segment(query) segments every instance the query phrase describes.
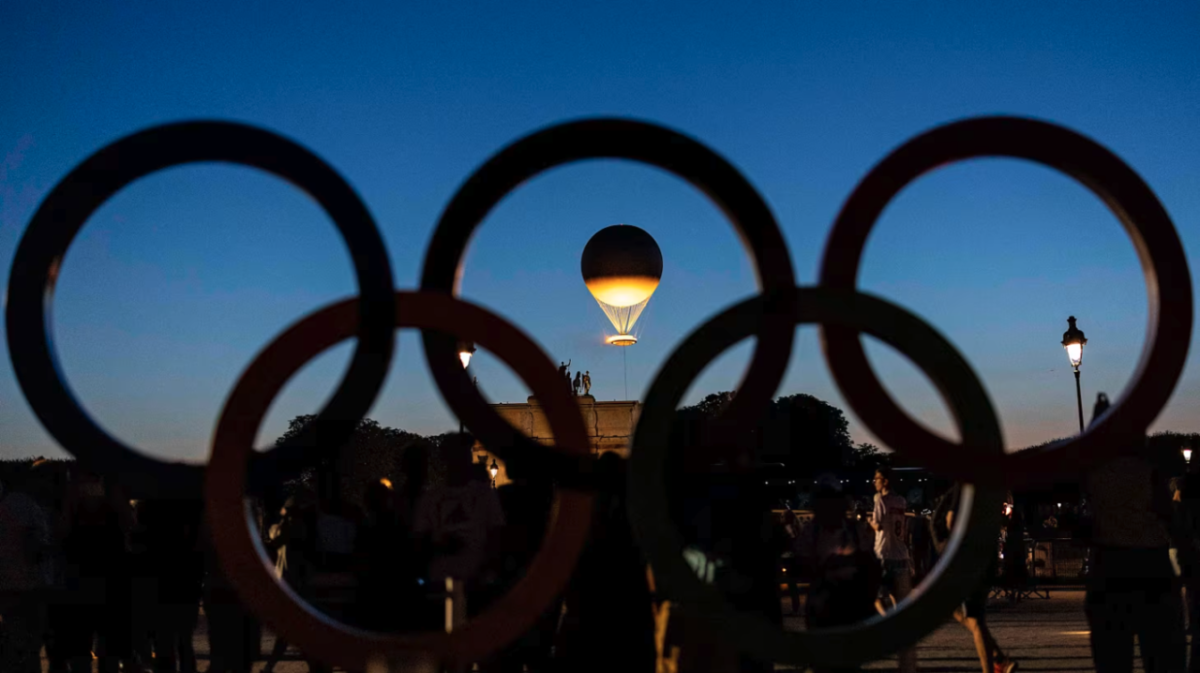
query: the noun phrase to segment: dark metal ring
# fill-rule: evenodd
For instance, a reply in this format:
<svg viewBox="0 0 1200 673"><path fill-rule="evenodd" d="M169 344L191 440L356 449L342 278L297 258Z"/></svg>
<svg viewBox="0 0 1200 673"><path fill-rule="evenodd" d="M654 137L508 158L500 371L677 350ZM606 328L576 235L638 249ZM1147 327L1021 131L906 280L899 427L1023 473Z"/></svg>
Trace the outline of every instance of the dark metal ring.
<svg viewBox="0 0 1200 673"><path fill-rule="evenodd" d="M1118 402L1083 434L1050 448L987 458L939 436L912 420L890 397L871 368L855 330L829 325L821 327L828 365L848 404L879 439L939 472L969 480L1004 480L1009 486L1026 485L1076 473L1113 456L1141 436L1165 406L1185 366L1193 322L1192 282L1181 242L1167 212L1146 183L1119 157L1089 138L1051 123L1011 117L974 118L938 127L905 143L872 169L847 200L830 233L821 267L820 286L853 290L867 237L883 209L902 188L923 174L950 163L976 157L1010 157L1030 160L1070 175L1098 196L1121 222L1139 254L1147 285L1149 323L1145 348L1133 378Z"/></svg>
<svg viewBox="0 0 1200 673"><path fill-rule="evenodd" d="M218 552L240 595L284 636L327 661L359 668L381 660L470 663L521 634L565 584L585 539L590 510L587 437L576 407L545 354L514 326L482 309L454 299L467 241L492 208L521 183L554 166L590 158L624 158L666 169L701 190L727 215L750 252L763 293L719 314L683 341L650 387L635 433L628 479L632 526L665 592L697 611L749 652L765 660L850 665L881 656L912 643L933 628L973 589L994 550L1001 484L1018 485L1088 468L1142 434L1167 402L1185 364L1193 318L1191 280L1178 235L1160 202L1130 167L1097 143L1056 125L1016 118L980 118L943 126L905 143L871 171L846 202L827 243L819 288L797 288L787 246L765 202L740 173L706 146L663 127L625 120L589 120L554 126L522 139L497 153L463 184L443 213L426 255L420 293L394 292L387 253L373 221L348 184L309 151L272 133L237 124L202 122L157 127L123 139L94 154L64 178L40 206L17 249L10 277L5 326L18 383L44 427L89 468L118 476L138 497L207 496ZM62 258L89 215L124 185L162 168L198 161L228 161L264 169L304 189L329 213L352 252L360 295L312 314L287 330L246 369L221 413L204 490L198 466L154 460L110 437L77 404L58 369L48 326L48 307ZM689 384L712 359L742 338L757 337L754 355L738 395L718 424L717 443L752 428L776 391L790 358L796 323L820 322L827 361L847 401L880 440L942 472L974 484L974 505L956 527L948 557L935 568L931 581L890 615L850 628L787 634L758 617L734 611L713 588L700 583L681 558L683 539L672 527L662 486L672 413ZM1006 456L993 406L966 362L926 323L889 303L854 291L866 237L885 205L909 182L943 164L981 156L1023 157L1065 172L1099 195L1122 222L1137 248L1147 280L1151 325L1137 374L1119 403L1084 435L1054 449ZM519 449L548 462L559 479L551 532L523 581L491 609L456 633L391 636L350 629L303 609L265 566L242 504L246 490L292 473L318 456L317 447L341 445L371 406L390 365L397 323L422 329L426 357L443 398L488 447L503 457ZM251 445L268 405L290 376L313 356L350 335L359 338L351 366L318 420L295 441L256 457ZM477 393L455 358L456 337L474 338L515 367L547 407L558 450L536 444L508 425ZM932 378L960 427L961 446L921 428L895 404L869 367L858 336L865 331L904 352Z"/></svg>
<svg viewBox="0 0 1200 673"><path fill-rule="evenodd" d="M351 362L339 386L308 431L288 446L274 449L256 460L256 474L294 470L315 457L318 432L323 446L340 445L368 411L384 382L394 349L393 279L386 248L369 212L350 186L325 162L302 146L271 132L240 124L221 122L185 122L156 127L123 138L93 154L58 183L38 209L18 245L10 274L5 321L10 357L20 388L45 429L69 452L90 469L116 477L137 497L199 497L204 467L155 459L111 436L92 419L73 396L59 368L50 328L51 300L63 258L69 246L90 215L110 197L135 180L162 169L188 163L218 161L252 166L287 180L310 195L331 216L350 252L355 269L362 320L354 331L357 342Z"/></svg>
<svg viewBox="0 0 1200 673"><path fill-rule="evenodd" d="M576 490L556 489L556 502L542 546L517 585L485 611L454 632L395 635L364 631L337 623L308 608L288 587L276 581L244 504L247 465L260 424L275 397L292 375L317 355L354 334L358 321L357 300L346 300L311 313L274 339L243 372L222 410L214 436L205 490L213 541L222 564L242 601L287 641L300 644L306 652L330 664L361 671L374 661L431 659L450 667L470 665L517 638L540 616L566 584L588 535L594 495ZM515 326L485 309L440 293L395 291L396 326L434 331L476 341L496 354L519 375L543 403L560 452L580 456L590 452L586 430L576 404L544 352Z"/></svg>
<svg viewBox="0 0 1200 673"><path fill-rule="evenodd" d="M735 167L698 141L660 126L631 120L591 119L556 125L522 138L494 155L463 184L443 212L426 253L420 290L457 294L463 257L472 234L495 205L522 183L551 168L576 161L599 158L629 159L661 168L685 180L710 198L731 222L751 256L763 292L791 288L796 284L791 259L780 229L763 199ZM456 355L456 342L448 337L427 333L422 336L427 360L435 382L451 409L479 439L502 454L509 446L536 454L546 450L520 433L500 417L471 384ZM732 428L748 428L783 378L794 340L794 325L767 314L757 323L755 351L737 396L722 419Z"/></svg>
<svg viewBox="0 0 1200 673"><path fill-rule="evenodd" d="M703 583L682 557L685 541L672 522L663 485L674 413L685 391L707 365L728 348L753 334L753 325L770 309L796 324L836 325L879 338L910 358L938 387L972 453L982 456L1003 453L1002 432L990 401L970 366L938 332L918 318L889 302L850 290L799 287L790 296L752 298L726 310L689 335L660 370L645 399L632 444L628 478L629 518L636 540L647 555L662 593L707 621L716 633L728 634L732 643L763 662L849 667L887 655L912 644L941 624L981 581L995 550L1004 492L994 487L964 488L964 494L974 492L969 510L956 524L947 554L935 567L926 583L900 604L898 610L851 627L785 633L762 616L733 609L716 587Z"/></svg>

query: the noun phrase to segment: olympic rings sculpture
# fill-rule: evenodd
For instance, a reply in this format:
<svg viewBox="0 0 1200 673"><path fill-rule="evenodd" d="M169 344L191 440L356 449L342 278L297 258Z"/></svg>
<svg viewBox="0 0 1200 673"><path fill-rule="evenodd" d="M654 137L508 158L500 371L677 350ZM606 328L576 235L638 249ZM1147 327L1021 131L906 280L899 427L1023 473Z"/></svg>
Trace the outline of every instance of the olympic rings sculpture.
<svg viewBox="0 0 1200 673"><path fill-rule="evenodd" d="M528 179L552 167L590 158L623 158L666 169L706 194L730 220L754 261L761 293L722 312L684 340L653 380L633 436L627 473L631 527L665 594L723 630L741 650L764 661L853 666L911 645L942 622L979 580L994 547L1002 490L1075 473L1108 457L1146 431L1173 392L1186 360L1194 316L1190 274L1177 231L1155 194L1127 164L1096 142L1055 124L1013 117L980 117L941 126L907 141L872 169L851 194L830 231L817 286L798 287L781 230L763 199L737 169L701 143L658 125L600 118L557 125L527 136L494 155L463 184L443 212L426 255L419 292L396 290L377 225L351 187L320 158L290 140L254 127L218 121L162 125L128 136L98 151L69 173L37 209L18 246L10 274L5 323L10 355L21 391L48 432L86 467L116 478L139 497L205 497L218 556L244 602L282 637L329 663L355 669L392 670L464 665L495 651L521 634L565 586L587 536L593 496L587 439L579 415L546 354L519 329L482 308L456 298L463 254L473 232L496 204ZM273 340L243 372L221 411L207 468L159 461L107 434L74 398L57 363L48 316L62 257L90 214L127 184L163 168L201 161L225 161L256 167L296 184L328 212L351 253L360 294L310 313ZM963 515L932 578L891 614L850 627L784 634L760 616L735 611L715 589L700 582L682 560L683 539L668 517L663 481L671 416L691 381L720 352L752 335L757 343L748 371L711 441L719 443L751 428L776 391L789 361L796 324L819 323L826 360L847 402L868 428L890 447L966 484ZM1117 403L1082 435L1039 452L1005 453L998 420L985 390L965 360L928 324L889 302L858 292L854 283L868 233L888 202L912 180L947 163L988 155L1032 160L1072 176L1101 198L1122 223L1136 247L1146 277L1150 321L1147 342L1133 381ZM311 610L269 571L244 509L244 497L271 480L294 474L346 440L378 394L391 361L396 327L420 328L430 370L445 401L482 443L501 456L529 454L551 466L557 495L548 534L525 578L486 612L452 634L387 635L350 628ZM268 406L291 375L317 354L352 335L357 341L351 365L316 421L294 441L257 454L251 444ZM553 447L538 445L502 420L468 381L455 355L456 338L475 339L509 364L543 402L556 439ZM931 377L959 426L961 443L953 443L916 424L890 398L868 365L859 337L864 332L895 346Z"/></svg>

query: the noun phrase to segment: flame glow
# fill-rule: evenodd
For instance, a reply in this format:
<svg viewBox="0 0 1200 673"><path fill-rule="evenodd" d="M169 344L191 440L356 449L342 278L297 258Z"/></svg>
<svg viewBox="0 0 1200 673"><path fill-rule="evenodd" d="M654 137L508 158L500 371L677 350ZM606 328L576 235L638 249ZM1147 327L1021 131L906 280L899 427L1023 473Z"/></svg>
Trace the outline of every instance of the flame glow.
<svg viewBox="0 0 1200 673"><path fill-rule="evenodd" d="M586 284L589 290L598 301L609 306L621 308L629 307L646 302L655 291L659 283L657 278L646 276L613 276L587 280Z"/></svg>

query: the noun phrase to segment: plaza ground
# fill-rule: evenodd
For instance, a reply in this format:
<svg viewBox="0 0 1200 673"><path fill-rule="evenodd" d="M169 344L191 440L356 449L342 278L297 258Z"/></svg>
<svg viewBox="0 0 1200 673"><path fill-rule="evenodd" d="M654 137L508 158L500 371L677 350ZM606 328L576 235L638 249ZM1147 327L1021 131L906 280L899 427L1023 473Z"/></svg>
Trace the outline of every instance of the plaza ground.
<svg viewBox="0 0 1200 673"><path fill-rule="evenodd" d="M990 602L988 621L997 640L1009 654L1020 662L1020 672L1027 673L1042 671L1093 671L1089 645L1089 632L1083 611L1083 591L1071 589L1051 592L1049 599L1026 599L1016 603L994 599ZM919 671L933 673L975 673L980 670L969 633L951 620L921 641L918 648ZM199 658L199 671L207 671L209 665L207 631L203 619L195 637L195 645ZM276 673L305 673L307 668L293 649L275 669ZM872 662L865 666L865 670L896 670L895 659ZM273 647L274 637L269 632L263 635L263 656ZM801 629L802 625L800 618L785 617L785 628ZM259 662L255 667L255 672L261 671L266 662ZM793 671L791 667L779 666L778 671ZM1141 661L1136 661L1135 670L1141 670Z"/></svg>
<svg viewBox="0 0 1200 673"><path fill-rule="evenodd" d="M1054 671L1093 671L1089 642L1089 630L1083 610L1084 591L1080 590L1051 591L1049 599L1026 599L1014 604L1004 600L989 601L988 623L998 643L1010 656L1019 661L1019 672ZM919 671L933 673L979 672L980 668L970 635L962 626L951 620L921 641L917 647ZM896 660L891 659L866 664L865 670L896 670ZM1135 661L1135 670L1142 670L1141 661Z"/></svg>

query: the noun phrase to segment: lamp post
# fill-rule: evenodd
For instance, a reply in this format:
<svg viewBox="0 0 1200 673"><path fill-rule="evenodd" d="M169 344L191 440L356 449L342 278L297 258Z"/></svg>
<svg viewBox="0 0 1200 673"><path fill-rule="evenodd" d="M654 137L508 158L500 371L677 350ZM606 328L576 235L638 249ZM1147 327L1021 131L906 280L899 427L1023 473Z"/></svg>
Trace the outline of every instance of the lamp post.
<svg viewBox="0 0 1200 673"><path fill-rule="evenodd" d="M458 352L464 371L468 368L469 363L476 350L473 342L465 341L459 342ZM461 435L464 431L464 426L460 418L460 427L459 432Z"/></svg>
<svg viewBox="0 0 1200 673"><path fill-rule="evenodd" d="M1084 426L1079 369L1082 359L1083 348L1087 341L1083 332L1076 327L1076 319L1073 315L1068 318L1069 329L1064 333L1062 342L1074 371L1077 395L1078 417L1080 433L1084 432Z"/></svg>
<svg viewBox="0 0 1200 673"><path fill-rule="evenodd" d="M1192 449L1190 446L1183 449L1182 453L1186 463L1190 464L1190 460L1192 456Z"/></svg>
<svg viewBox="0 0 1200 673"><path fill-rule="evenodd" d="M495 482L499 471L499 467L494 457L491 464L489 467L489 471L491 478L491 485L493 489L497 486Z"/></svg>

